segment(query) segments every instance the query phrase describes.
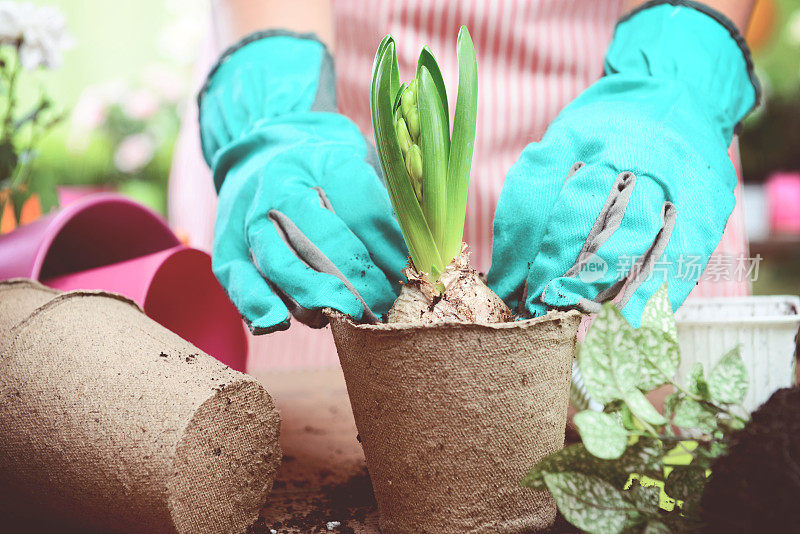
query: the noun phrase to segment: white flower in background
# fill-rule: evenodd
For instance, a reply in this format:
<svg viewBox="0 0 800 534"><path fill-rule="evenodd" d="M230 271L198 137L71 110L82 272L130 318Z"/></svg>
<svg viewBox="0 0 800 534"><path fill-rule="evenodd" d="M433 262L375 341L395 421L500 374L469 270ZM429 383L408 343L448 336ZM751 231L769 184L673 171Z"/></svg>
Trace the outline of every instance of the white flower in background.
<svg viewBox="0 0 800 534"><path fill-rule="evenodd" d="M167 0L165 4L169 19L158 36L158 48L162 57L172 62L190 65L196 61L200 41L210 22L208 18L209 10L206 2L199 2L195 0Z"/></svg>
<svg viewBox="0 0 800 534"><path fill-rule="evenodd" d="M137 172L147 165L152 159L156 148L156 144L153 138L146 133L140 133L131 135L122 140L118 146L114 154L114 163L118 170L124 173L131 174Z"/></svg>
<svg viewBox="0 0 800 534"><path fill-rule="evenodd" d="M197 44L200 40L203 25L199 24L194 19L188 17L181 17L166 25L164 29L158 37L158 49L160 54L165 58L171 61L184 64L190 64L196 60L197 56L198 48Z"/></svg>
<svg viewBox="0 0 800 534"><path fill-rule="evenodd" d="M63 51L72 46L74 42L72 38L66 31L64 14L57 8L52 6L38 6L28 3L21 3L6 1L0 1L0 44L19 46L19 59L25 69L32 70L40 66L47 68L55 68L60 65Z"/></svg>
<svg viewBox="0 0 800 534"><path fill-rule="evenodd" d="M128 116L134 119L141 120L145 120L153 116L158 110L160 106L160 102L157 96L151 91L147 89L137 89L128 94L123 101L123 109Z"/></svg>

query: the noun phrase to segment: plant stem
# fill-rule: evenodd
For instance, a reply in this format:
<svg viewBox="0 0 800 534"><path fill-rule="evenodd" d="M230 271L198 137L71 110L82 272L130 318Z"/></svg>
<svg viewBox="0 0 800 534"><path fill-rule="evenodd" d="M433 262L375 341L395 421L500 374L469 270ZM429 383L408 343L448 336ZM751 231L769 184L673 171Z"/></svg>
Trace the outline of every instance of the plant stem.
<svg viewBox="0 0 800 534"><path fill-rule="evenodd" d="M18 58L19 46L17 46L17 54L12 55L13 57L8 61L14 65L11 68L8 78L8 89L7 93L8 97L8 104L3 124L3 132L2 139L5 140L10 137L9 127L11 126L13 117L13 111L15 100L14 92L16 79L20 68L20 62Z"/></svg>

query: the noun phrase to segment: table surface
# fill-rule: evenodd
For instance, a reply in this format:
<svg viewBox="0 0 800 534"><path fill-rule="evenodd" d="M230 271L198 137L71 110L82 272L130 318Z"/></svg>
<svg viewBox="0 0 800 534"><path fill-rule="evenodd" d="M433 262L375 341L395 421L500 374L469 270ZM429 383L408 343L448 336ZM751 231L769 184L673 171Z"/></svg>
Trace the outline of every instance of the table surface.
<svg viewBox="0 0 800 534"><path fill-rule="evenodd" d="M255 375L272 396L281 415L282 421L280 440L284 455L272 493L262 513L263 523L253 531L287 533L378 533L377 511L364 459L341 370L332 369L321 371L303 371Z"/></svg>

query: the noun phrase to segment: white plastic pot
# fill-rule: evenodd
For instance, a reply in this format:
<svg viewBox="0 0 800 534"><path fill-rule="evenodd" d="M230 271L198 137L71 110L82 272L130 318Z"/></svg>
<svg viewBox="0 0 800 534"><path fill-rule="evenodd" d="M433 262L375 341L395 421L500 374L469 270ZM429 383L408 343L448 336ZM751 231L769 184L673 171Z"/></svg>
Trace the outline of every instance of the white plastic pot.
<svg viewBox="0 0 800 534"><path fill-rule="evenodd" d="M707 374L722 356L738 344L750 378L750 386L743 404L748 410L753 411L765 401L778 389L792 385L795 380L795 357L798 329L800 325L800 296L755 296L749 297L688 299L675 314L682 360L677 375L677 383L684 383L694 362L701 362Z"/></svg>

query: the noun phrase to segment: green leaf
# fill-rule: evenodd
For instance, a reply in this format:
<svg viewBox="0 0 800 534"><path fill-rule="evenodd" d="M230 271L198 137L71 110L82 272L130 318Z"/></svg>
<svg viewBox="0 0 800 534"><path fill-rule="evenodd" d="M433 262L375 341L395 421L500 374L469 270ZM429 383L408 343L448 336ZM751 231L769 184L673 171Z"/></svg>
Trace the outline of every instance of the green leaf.
<svg viewBox="0 0 800 534"><path fill-rule="evenodd" d="M708 384L704 377L704 370L701 362L695 362L690 369L687 379L687 389L692 393L701 397L706 400L710 400L711 397Z"/></svg>
<svg viewBox="0 0 800 534"><path fill-rule="evenodd" d="M436 87L444 111L445 129L449 140L450 131L449 120L449 108L446 89L443 78L438 63L429 46L425 45L422 49L419 56L417 64L417 78L419 78L422 67L426 67Z"/></svg>
<svg viewBox="0 0 800 534"><path fill-rule="evenodd" d="M680 401L676 407L672 421L673 425L680 427L698 429L707 433L712 433L716 427L716 423L715 414L709 410L706 406L689 398L685 398Z"/></svg>
<svg viewBox="0 0 800 534"><path fill-rule="evenodd" d="M448 166L447 189L448 202L447 207L446 241L442 254L443 262L448 263L461 252L466 210L468 186L475 138L477 115L477 93L478 89L477 72L477 62L473 43L466 26L461 26L457 41L457 52L459 67L458 91L454 117L451 146Z"/></svg>
<svg viewBox="0 0 800 534"><path fill-rule="evenodd" d="M685 467L680 466L674 468L670 473L665 482L664 491L671 497L678 500L693 502L699 502L705 487L707 479L705 469L692 466Z"/></svg>
<svg viewBox="0 0 800 534"><path fill-rule="evenodd" d="M637 338L634 330L625 319L617 307L612 303L605 303L587 333L581 348L580 369L587 392L591 398L603 404L623 398L625 393L635 388L639 383L641 364L641 354L637 346Z"/></svg>
<svg viewBox="0 0 800 534"><path fill-rule="evenodd" d="M444 266L434 239L415 194L407 173L403 156L396 137L394 121L393 105L400 82L396 78L397 61L394 41L388 36L381 44L372 79L371 102L375 139L390 198L413 262L418 271L430 274L437 270L442 273Z"/></svg>
<svg viewBox="0 0 800 534"><path fill-rule="evenodd" d="M58 197L56 185L56 180L52 173L40 172L31 176L29 187L39 198L40 205L42 213L45 214L58 206Z"/></svg>
<svg viewBox="0 0 800 534"><path fill-rule="evenodd" d="M579 431L582 440L587 450L595 456L604 459L615 459L620 457L624 452L627 446L627 432L618 419L608 414L587 410L576 414L573 420Z"/></svg>
<svg viewBox="0 0 800 534"><path fill-rule="evenodd" d="M32 196L31 190L20 188L10 190L10 199L16 224L20 224L21 221L22 211L27 200Z"/></svg>
<svg viewBox="0 0 800 534"><path fill-rule="evenodd" d="M620 403L620 408L615 412L619 415L620 421L625 428L632 431L641 431L642 429L641 425L637 422L632 413L630 409L624 402L620 401L614 401Z"/></svg>
<svg viewBox="0 0 800 534"><path fill-rule="evenodd" d="M643 486L640 480L634 478L628 491L629 491L634 502L638 510L647 513L658 513L660 500L660 495L661 489L655 485Z"/></svg>
<svg viewBox="0 0 800 534"><path fill-rule="evenodd" d="M740 350L738 346L722 357L710 372L708 379L708 386L711 397L715 402L737 404L743 401L748 389L749 380L747 370L740 356Z"/></svg>
<svg viewBox="0 0 800 534"><path fill-rule="evenodd" d="M665 282L660 289L653 294L646 304L641 317L641 327L648 327L663 332L672 340L677 343L677 329L673 310L669 300L668 289L668 284Z"/></svg>
<svg viewBox="0 0 800 534"><path fill-rule="evenodd" d="M629 474L635 473L647 476L654 479L662 479L664 466L663 459L665 454L662 443L656 439L640 437L637 442L629 446L621 458L617 461L624 470Z"/></svg>
<svg viewBox="0 0 800 534"><path fill-rule="evenodd" d="M10 141L5 141L0 144L0 182L8 179L12 176L13 172L17 165L18 161L18 156L13 145Z"/></svg>
<svg viewBox="0 0 800 534"><path fill-rule="evenodd" d="M641 420L656 425L662 425L668 422L653 406L647 399L642 392L637 389L633 389L624 393L624 401L634 415Z"/></svg>
<svg viewBox="0 0 800 534"><path fill-rule="evenodd" d="M725 433L729 433L737 431L743 429L746 425L746 420L736 417L720 414L718 421L721 430Z"/></svg>
<svg viewBox="0 0 800 534"><path fill-rule="evenodd" d="M727 454L729 449L726 443L718 441L713 441L709 443L701 443L695 450L695 463L700 459L706 460L705 467L711 465L712 461Z"/></svg>
<svg viewBox="0 0 800 534"><path fill-rule="evenodd" d="M398 108L400 107L401 99L403 93L408 86L404 81L400 86L396 94L395 99L393 106L393 113L397 113Z"/></svg>
<svg viewBox="0 0 800 534"><path fill-rule="evenodd" d="M676 392L672 393L665 398L664 405L664 415L665 419L670 420L674 412L675 408L682 397L682 394Z"/></svg>
<svg viewBox="0 0 800 534"><path fill-rule="evenodd" d="M615 534L622 531L630 514L636 511L635 506L618 490L605 481L597 477L580 473L545 473L544 477L547 487L552 494L561 512L570 523L587 532L599 534Z"/></svg>
<svg viewBox="0 0 800 534"><path fill-rule="evenodd" d="M676 340L662 330L647 326L641 326L635 333L638 347L642 355L641 377L638 386L642 391L649 391L673 380L680 364L679 346Z"/></svg>
<svg viewBox="0 0 800 534"><path fill-rule="evenodd" d="M446 226L447 194L447 171L450 143L447 120L437 87L427 67L422 66L418 75L417 103L420 119L420 147L422 151L423 173L423 203L422 208L438 249L444 250Z"/></svg>
<svg viewBox="0 0 800 534"><path fill-rule="evenodd" d="M377 95L377 90L376 75L378 70L379 64L384 57L386 49L391 45L394 49L394 37L390 34L384 37L379 45L373 64L372 70L373 74L370 97L373 129L377 122L376 108L375 104ZM399 68L395 51L393 50L391 54L391 63L387 81L388 85L388 90L391 95L398 96L400 91Z"/></svg>
<svg viewBox="0 0 800 534"><path fill-rule="evenodd" d="M377 128L378 119L376 101L377 101L378 85L377 83L378 79L377 75L380 64L389 45L394 46L394 37L390 34L383 38L378 46L378 50L375 54L375 58L372 64L372 81L370 85L369 102L370 100L370 111L372 115L372 125L373 129ZM387 80L389 93L399 98L400 93L400 71L397 62L397 54L393 52L390 61L392 61L391 70ZM375 141L377 144L378 140L376 135Z"/></svg>
<svg viewBox="0 0 800 534"><path fill-rule="evenodd" d="M658 478L663 477L663 465L661 461L663 450L659 442L640 438L637 442L627 448L622 456L615 460L606 460L598 458L591 454L582 443L570 445L561 450L547 456L538 462L521 482L523 486L538 490L545 489L544 478L544 473L576 472L599 477L618 489L622 489L628 481L631 474L637 473Z"/></svg>
<svg viewBox="0 0 800 534"><path fill-rule="evenodd" d="M661 522L656 520L652 520L647 523L645 528L642 532L642 534L671 534L672 530L668 526Z"/></svg>
<svg viewBox="0 0 800 534"><path fill-rule="evenodd" d="M626 464L623 459L612 461L599 459L591 454L582 443L568 446L547 456L538 462L522 480L521 485L537 490L547 489L544 480L544 473L577 472L597 476L610 483L614 486L621 489L628 480L629 475L625 470Z"/></svg>

